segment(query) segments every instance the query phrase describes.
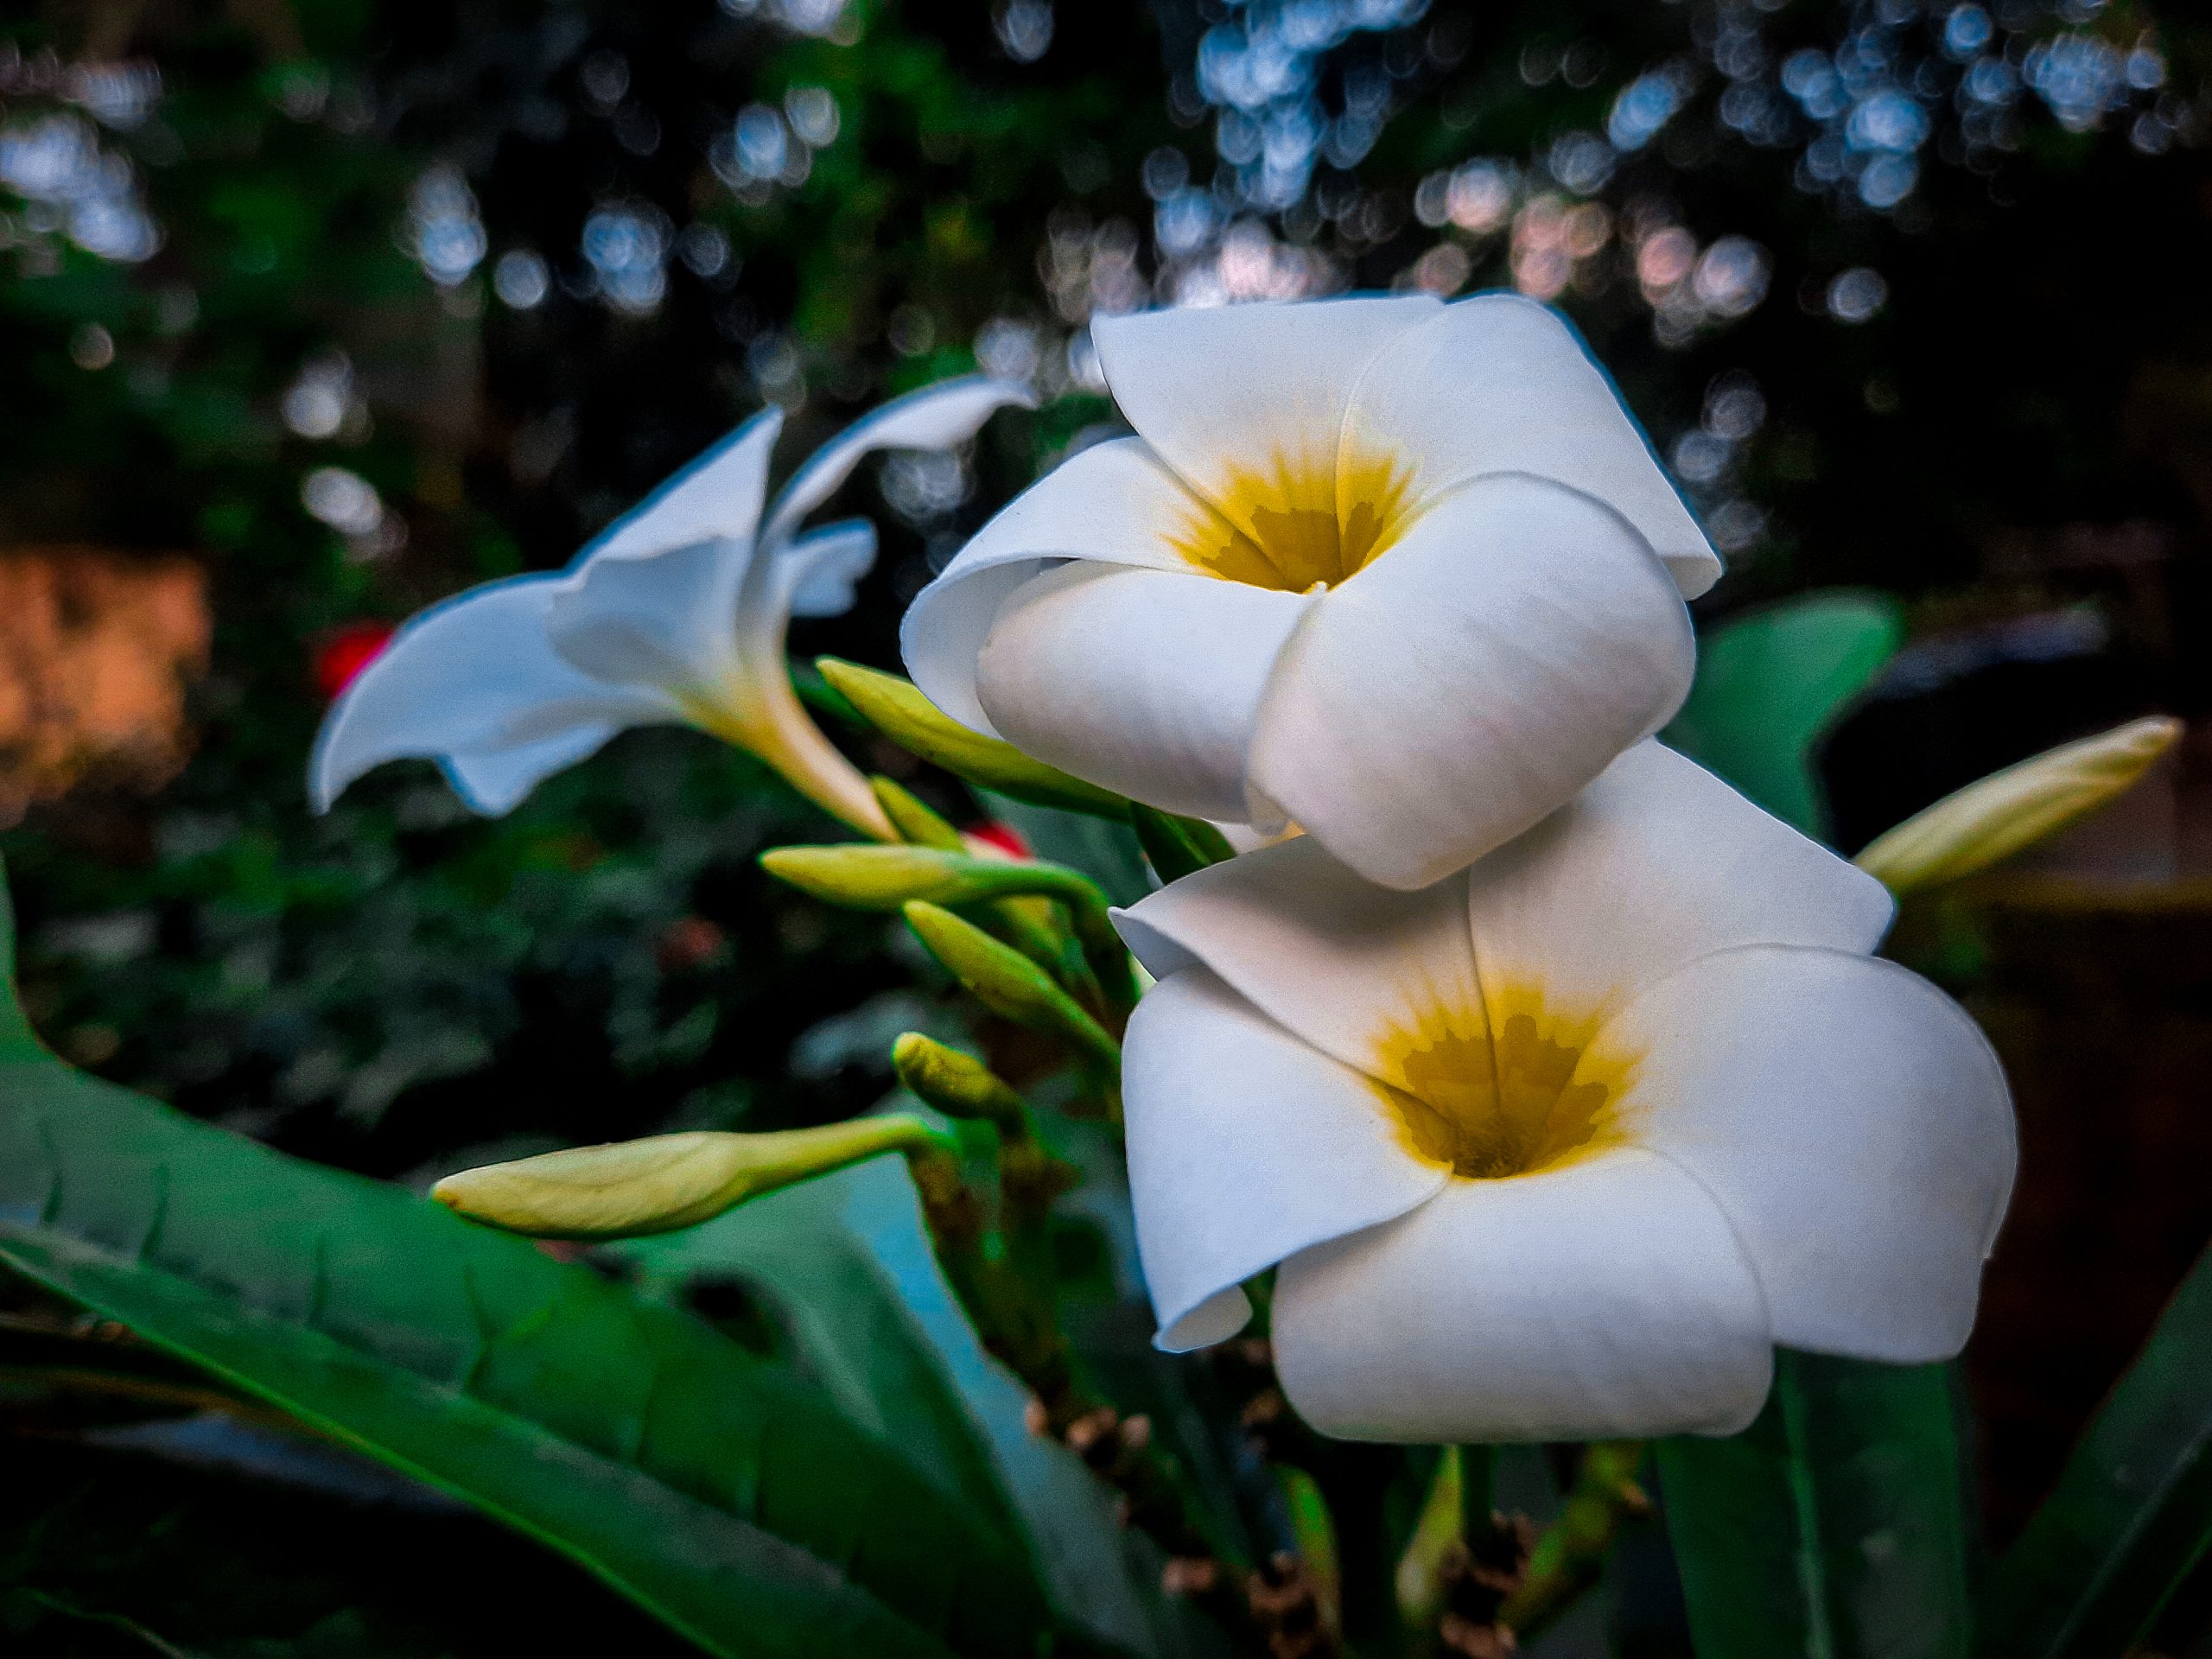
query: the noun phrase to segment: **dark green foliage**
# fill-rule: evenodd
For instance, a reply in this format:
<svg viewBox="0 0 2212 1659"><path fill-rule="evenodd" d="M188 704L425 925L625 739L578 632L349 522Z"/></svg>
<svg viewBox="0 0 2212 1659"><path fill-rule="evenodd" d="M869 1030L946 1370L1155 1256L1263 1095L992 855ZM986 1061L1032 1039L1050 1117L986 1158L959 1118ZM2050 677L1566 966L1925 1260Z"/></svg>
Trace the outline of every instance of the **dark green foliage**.
<svg viewBox="0 0 2212 1659"><path fill-rule="evenodd" d="M1822 834L1827 814L1820 796L1815 760L1819 741L1896 652L1904 632L1898 605L1880 594L1847 592L1815 595L1732 618L1701 638L1696 677L1690 696L1664 734L1669 742L1729 780L1760 805L1809 835Z"/></svg>
<svg viewBox="0 0 2212 1659"><path fill-rule="evenodd" d="M1160 811L1139 803L1129 804L1129 819L1152 868L1163 882L1172 881L1231 856L1231 850L1219 830L1211 823Z"/></svg>
<svg viewBox="0 0 2212 1659"><path fill-rule="evenodd" d="M2201 1260L2182 1286L2144 1349L2092 1421L2052 1493L2019 1539L1995 1565L1981 1601L1981 1652L1994 1659L2113 1659L2136 1648L2177 1586L2212 1545L2212 1268Z"/></svg>
<svg viewBox="0 0 2212 1659"><path fill-rule="evenodd" d="M818 1653L825 1642L902 1655L1027 1654L1046 1622L1021 1553L992 1526L785 1374L693 1319L640 1300L585 1267L557 1264L527 1242L485 1231L403 1190L299 1163L71 1071L41 1050L12 1007L0 1021L0 1262L300 1420L480 1508L577 1560L713 1652Z"/></svg>
<svg viewBox="0 0 2212 1659"><path fill-rule="evenodd" d="M1963 1659L1969 1648L1968 1533L1957 1434L1954 1373L1946 1366L1894 1367L1777 1350L1774 1389L1759 1418L1742 1434L1719 1440L1686 1436L1660 1444L1659 1481L1700 1659Z"/></svg>

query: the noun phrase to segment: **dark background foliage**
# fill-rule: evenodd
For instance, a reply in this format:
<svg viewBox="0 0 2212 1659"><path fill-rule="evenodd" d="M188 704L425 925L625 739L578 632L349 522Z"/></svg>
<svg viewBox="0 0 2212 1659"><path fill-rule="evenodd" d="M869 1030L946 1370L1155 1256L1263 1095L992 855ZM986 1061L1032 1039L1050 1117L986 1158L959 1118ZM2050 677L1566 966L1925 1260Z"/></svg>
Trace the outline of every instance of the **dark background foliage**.
<svg viewBox="0 0 2212 1659"><path fill-rule="evenodd" d="M1508 283L1559 302L1590 337L1730 557L1707 619L1811 588L1865 584L1907 601L1915 641L1826 750L1834 830L1847 846L1989 767L2147 708L2205 713L2212 466L2211 31L2181 5L1680 0L1669 4L1166 0L1150 5L771 0L423 6L353 0L153 0L16 9L0 35L0 545L188 553L207 573L213 666L192 688L193 760L158 791L91 786L37 808L6 837L34 1015L74 1061L309 1156L410 1180L498 1152L687 1126L774 1125L842 1116L881 1091L887 1036L927 1016L880 925L794 900L753 870L757 850L822 826L756 764L685 732L633 733L496 823L472 819L426 766L387 767L316 819L301 787L333 640L493 575L559 564L601 524L765 400L792 411L784 464L881 397L975 365L1037 379L1045 409L1001 421L957 468L892 458L848 492L885 530L885 553L853 616L802 626L797 645L891 664L898 610L968 529L1109 411L1082 333L1092 309L1417 284L1452 292ZM1907 929L2007 1043L2028 1126L2028 1186L1992 1308L1991 1408L1996 1518L2015 1518L2205 1232L2196 1063L2207 1042L2194 764L2187 755L2164 819L2111 855L2165 882L2147 913L2010 907ZM48 1604L109 1607L120 1590L47 1575L37 1525L130 1533L102 1499L117 1452L46 1451L0 1520L0 1630L132 1642ZM256 1628L207 1622L207 1650L360 1651L288 1603ZM413 1630L398 1602L348 1616Z"/></svg>

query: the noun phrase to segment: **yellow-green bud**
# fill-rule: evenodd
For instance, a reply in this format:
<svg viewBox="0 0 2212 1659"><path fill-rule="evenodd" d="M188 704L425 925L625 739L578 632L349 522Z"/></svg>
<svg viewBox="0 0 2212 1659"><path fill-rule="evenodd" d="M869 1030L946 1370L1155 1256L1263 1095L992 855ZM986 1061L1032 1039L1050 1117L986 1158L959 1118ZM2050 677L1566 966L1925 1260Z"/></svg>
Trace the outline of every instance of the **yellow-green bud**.
<svg viewBox="0 0 2212 1659"><path fill-rule="evenodd" d="M2094 737L2061 746L1970 784L1886 832L1863 849L1854 861L1900 895L1973 874L2067 827L2128 790L2182 735L2182 721L2164 716L2137 720Z"/></svg>
<svg viewBox="0 0 2212 1659"><path fill-rule="evenodd" d="M824 679L869 723L913 753L974 784L1023 801L1119 819L1127 812L1125 799L1033 759L1010 744L975 732L941 712L907 679L825 657L816 663Z"/></svg>
<svg viewBox="0 0 2212 1659"><path fill-rule="evenodd" d="M985 858L923 846L842 844L778 848L761 855L760 864L771 875L826 901L861 908L894 910L916 899L950 907L1020 895L1046 895L1104 912L1104 901L1094 885L1073 870L1039 861Z"/></svg>
<svg viewBox="0 0 2212 1659"><path fill-rule="evenodd" d="M922 1101L949 1116L979 1119L991 1122L1003 1134L1027 1135L1027 1107L1020 1095L988 1069L983 1062L914 1031L896 1038L892 1049L893 1065L902 1083Z"/></svg>
<svg viewBox="0 0 2212 1659"><path fill-rule="evenodd" d="M1110 1069L1119 1065L1119 1049L1113 1038L1073 1001L1050 976L1025 956L951 912L931 903L917 901L904 906L905 918L925 947L987 1008L1014 1022L1064 1038L1096 1065Z"/></svg>
<svg viewBox="0 0 2212 1659"><path fill-rule="evenodd" d="M870 777L870 785L880 805L902 840L907 843L954 852L966 850L965 843L957 829L927 804L892 779L879 774Z"/></svg>
<svg viewBox="0 0 2212 1659"><path fill-rule="evenodd" d="M572 1239L618 1238L670 1231L697 1224L756 1196L890 1151L935 1153L949 1144L946 1137L912 1114L893 1114L802 1129L752 1134L694 1132L572 1149L461 1172L438 1182L431 1196L464 1216L507 1230L540 1236Z"/></svg>

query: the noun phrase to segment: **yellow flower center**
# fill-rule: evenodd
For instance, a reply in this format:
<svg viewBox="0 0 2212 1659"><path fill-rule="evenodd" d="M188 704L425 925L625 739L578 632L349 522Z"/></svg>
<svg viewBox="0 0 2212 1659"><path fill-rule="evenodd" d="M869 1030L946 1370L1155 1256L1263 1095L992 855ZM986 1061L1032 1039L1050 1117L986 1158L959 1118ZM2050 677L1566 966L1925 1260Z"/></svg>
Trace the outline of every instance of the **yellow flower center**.
<svg viewBox="0 0 2212 1659"><path fill-rule="evenodd" d="M1295 594L1340 584L1379 555L1402 531L1408 480L1386 460L1363 461L1346 471L1340 491L1336 461L1290 462L1279 455L1267 470L1237 469L1215 493L1213 509L1196 503L1174 539L1178 550L1192 563L1219 578Z"/></svg>
<svg viewBox="0 0 2212 1659"><path fill-rule="evenodd" d="M1618 1108L1633 1069L1632 1058L1593 1046L1589 1022L1546 1015L1539 995L1508 995L1507 1008L1469 1020L1438 1013L1384 1032L1376 1046L1381 1090L1396 1113L1407 1146L1417 1156L1469 1179L1502 1179L1558 1166L1622 1142Z"/></svg>

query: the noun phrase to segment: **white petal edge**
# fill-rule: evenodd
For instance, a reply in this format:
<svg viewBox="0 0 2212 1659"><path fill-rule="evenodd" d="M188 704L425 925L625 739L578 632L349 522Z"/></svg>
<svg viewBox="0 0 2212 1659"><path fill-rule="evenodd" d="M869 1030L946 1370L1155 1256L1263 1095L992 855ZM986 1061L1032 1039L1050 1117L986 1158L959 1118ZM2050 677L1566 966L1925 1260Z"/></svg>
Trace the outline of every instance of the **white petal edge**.
<svg viewBox="0 0 2212 1659"><path fill-rule="evenodd" d="M1298 1413L1321 1433L1342 1439L1402 1442L1521 1442L1737 1433L1756 1417L1771 1382L1771 1338L1758 1283L1721 1213L1697 1184L1665 1160L1631 1148L1541 1173L1498 1180L1458 1180L1404 1218L1301 1252L1281 1265L1273 1306L1273 1335L1278 1372Z"/></svg>
<svg viewBox="0 0 2212 1659"><path fill-rule="evenodd" d="M1140 439L1128 438L1095 444L1068 458L1009 503L974 537L911 605L901 627L902 655L912 680L939 709L972 728L998 736L976 695L976 669L982 646L1006 599L1030 578L1063 558L1172 571L1192 569L1174 543L1194 526L1227 530L1226 521L1186 487Z"/></svg>
<svg viewBox="0 0 2212 1659"><path fill-rule="evenodd" d="M607 685L582 672L550 649L544 622L556 578L537 575L486 584L427 610L406 624L346 690L327 715L308 765L308 790L315 810L326 810L346 785L379 763L404 757L435 758L497 752L553 742L579 733L683 718L668 697L649 690Z"/></svg>
<svg viewBox="0 0 2212 1659"><path fill-rule="evenodd" d="M1572 798L1628 747L1663 725L1688 694L1695 659L1689 616L1670 578L1636 530L1602 503L1543 480L1518 476L1479 479L1427 509L1383 554L1316 603L1281 656L1252 745L1249 789L1372 881L1395 887L1421 887L1498 847Z"/></svg>
<svg viewBox="0 0 2212 1659"><path fill-rule="evenodd" d="M739 596L754 554L750 542L703 541L632 557L594 560L552 583L544 626L551 647L582 672L609 683L675 690L711 681L729 657Z"/></svg>
<svg viewBox="0 0 2212 1659"><path fill-rule="evenodd" d="M771 407L747 421L673 475L588 543L570 567L571 575L594 560L631 560L711 540L750 543L759 525L772 452L784 421L781 410Z"/></svg>
<svg viewBox="0 0 2212 1659"><path fill-rule="evenodd" d="M874 567L878 548L877 533L871 522L856 519L827 526L796 539L775 555L783 566L779 574L785 593L781 607L786 616L812 619L841 616L853 608L858 584Z"/></svg>
<svg viewBox="0 0 2212 1659"><path fill-rule="evenodd" d="M938 383L886 403L827 442L801 465L771 505L759 540L764 547L776 548L794 536L804 518L824 504L868 453L888 448L944 449L971 438L995 410L1012 405L1035 407L1035 396L1026 385L982 376L969 376Z"/></svg>
<svg viewBox="0 0 2212 1659"><path fill-rule="evenodd" d="M1604 370L1566 319L1548 307L1515 294L1491 293L1463 299L1392 340L1370 363L1351 398L1344 425L1344 466L1378 453L1412 465L1411 493L1416 506L1479 476L1515 472L1544 477L1604 501L1635 525L1669 569L1685 598L1709 589L1721 573L1720 562Z"/></svg>
<svg viewBox="0 0 2212 1659"><path fill-rule="evenodd" d="M611 725L582 725L542 741L501 750L468 752L445 755L438 763L454 791L472 810L486 817L502 817L513 809L544 779L588 758L613 737L620 728Z"/></svg>
<svg viewBox="0 0 2212 1659"><path fill-rule="evenodd" d="M586 548L552 588L546 625L554 648L587 674L613 683L671 689L711 678L726 656L740 589L753 560L771 455L782 424L781 410L772 409L755 416L670 480Z"/></svg>
<svg viewBox="0 0 2212 1659"><path fill-rule="evenodd" d="M1208 308L1184 308L1092 320L1091 334L1109 390L1135 430L1186 483L1218 505L1229 506L1230 480L1241 475L1273 479L1280 469L1315 478L1327 499L1301 504L1333 510L1335 462L1348 401L1365 367L1391 339L1436 315L1440 303L1426 296L1366 296L1330 300L1259 303ZM1249 535L1256 526L1240 520L1237 526Z"/></svg>
<svg viewBox="0 0 2212 1659"><path fill-rule="evenodd" d="M1291 1036L1200 967L1166 977L1143 997L1130 1020L1123 1053L1128 1171L1141 1259L1160 1328L1156 1345L1174 1352L1227 1339L1249 1313L1238 1284L1303 1248L1402 1215L1440 1191L1450 1173L1411 1154L1385 1097L1373 1083Z"/></svg>
<svg viewBox="0 0 2212 1659"><path fill-rule="evenodd" d="M1500 1007L1532 985L1541 984L1548 1007L1594 1022L1675 969L1715 951L1751 943L1810 945L1871 954L1888 928L1895 904L1882 884L1751 803L1725 781L1652 739L1624 752L1572 802L1475 865L1469 873L1471 920L1478 971L1491 1007Z"/></svg>
<svg viewBox="0 0 2212 1659"><path fill-rule="evenodd" d="M1199 575L1077 561L1033 577L1002 601L976 664L976 694L994 730L1036 759L1163 810L1211 817L1244 816L1246 760L1262 699L1279 655L1311 601L1306 597Z"/></svg>
<svg viewBox="0 0 2212 1659"><path fill-rule="evenodd" d="M1162 978L1192 963L1200 963L1284 1028L1349 1067L1399 1084L1381 1039L1421 1016L1440 1017L1459 1035L1480 1039L1487 1029L1467 921L1465 881L1455 877L1418 893L1382 889L1363 881L1308 837L1299 837L1231 859L1183 878L1114 915L1122 937L1147 970Z"/></svg>
<svg viewBox="0 0 2212 1659"><path fill-rule="evenodd" d="M2003 1071L1979 1027L1938 989L1895 964L1831 950L1758 945L1713 955L1655 986L1606 1027L1606 1043L1640 1056L1623 1108L1630 1137L1694 1177L1729 1217L1758 1273L1772 1313L1776 1341L1792 1347L1907 1364L1948 1358L1962 1348L1973 1324L1981 1268L2002 1218L2017 1164L2016 1134Z"/></svg>

